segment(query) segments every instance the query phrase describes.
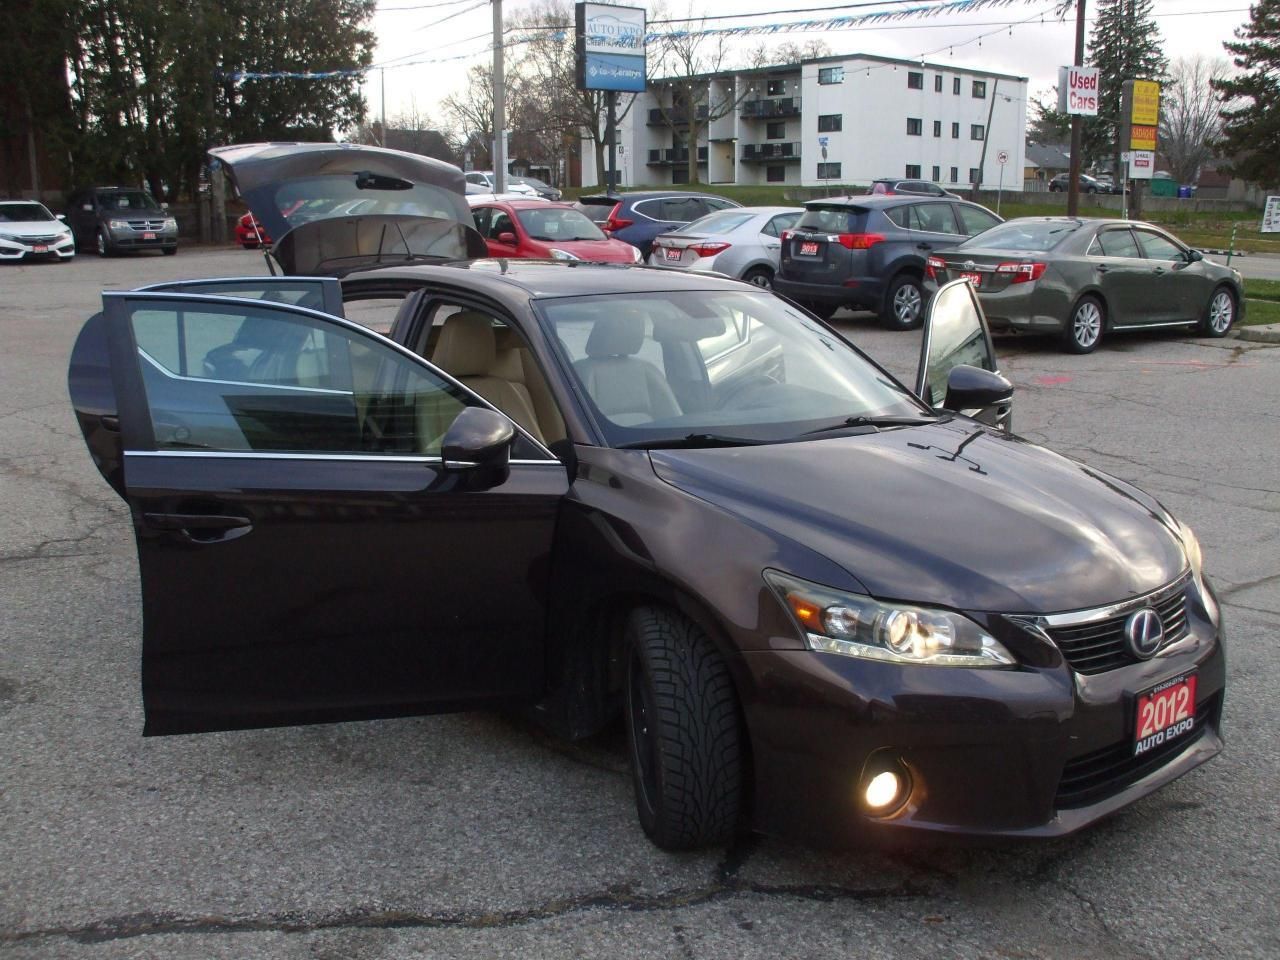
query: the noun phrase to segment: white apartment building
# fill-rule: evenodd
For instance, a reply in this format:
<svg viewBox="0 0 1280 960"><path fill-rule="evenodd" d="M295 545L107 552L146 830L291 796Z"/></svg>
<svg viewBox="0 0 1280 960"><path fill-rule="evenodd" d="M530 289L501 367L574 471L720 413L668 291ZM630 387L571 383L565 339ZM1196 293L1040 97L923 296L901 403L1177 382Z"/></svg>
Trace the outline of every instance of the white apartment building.
<svg viewBox="0 0 1280 960"><path fill-rule="evenodd" d="M919 178L949 186L968 187L982 166L981 183L993 189L1001 179L1000 153L1004 151L1003 187L1014 191L1022 189L1028 78L941 64L857 54L818 58L795 64L719 73L704 78L697 116L712 119L701 124L696 144L700 183L778 184L820 187L827 185L864 185L882 177ZM685 106L673 103L671 81L651 80L619 123L619 188L688 182L688 125ZM593 150L583 149L582 183L605 183L596 173Z"/></svg>

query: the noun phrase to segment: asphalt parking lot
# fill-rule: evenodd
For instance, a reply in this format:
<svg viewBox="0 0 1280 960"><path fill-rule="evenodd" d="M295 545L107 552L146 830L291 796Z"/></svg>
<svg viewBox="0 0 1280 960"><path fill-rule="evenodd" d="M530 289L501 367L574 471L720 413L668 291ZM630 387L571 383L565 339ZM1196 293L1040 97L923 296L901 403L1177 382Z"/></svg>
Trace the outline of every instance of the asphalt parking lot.
<svg viewBox="0 0 1280 960"><path fill-rule="evenodd" d="M636 822L624 757L617 734L578 744L561 744L518 719L474 714L143 740L139 687L140 609L130 516L89 461L66 397L66 361L75 336L103 288L126 288L170 278L261 274L262 257L237 249L6 267L0 271L0 755L0 954L17 958L761 957L1273 958L1280 955L1280 819L1274 799L1280 764L1280 660L1274 653L1280 607L1280 346L1161 333L1115 338L1089 356L1067 356L1046 341L997 340L1004 373L1014 381L1016 432L1140 485L1196 529L1225 609L1229 669L1223 755L1125 812L1074 837L1049 843L830 853L754 837L727 851L670 856L649 845ZM903 377L913 371L918 335L884 333L868 317L839 320L849 336Z"/></svg>

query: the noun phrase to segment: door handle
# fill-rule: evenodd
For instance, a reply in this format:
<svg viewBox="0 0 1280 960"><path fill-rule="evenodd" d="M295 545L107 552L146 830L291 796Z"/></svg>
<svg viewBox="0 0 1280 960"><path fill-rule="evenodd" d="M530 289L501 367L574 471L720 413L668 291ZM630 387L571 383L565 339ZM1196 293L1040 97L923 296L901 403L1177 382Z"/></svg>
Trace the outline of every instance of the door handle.
<svg viewBox="0 0 1280 960"><path fill-rule="evenodd" d="M1153 271L1156 276L1161 276L1165 273L1165 269L1162 267L1156 267Z"/></svg>
<svg viewBox="0 0 1280 960"><path fill-rule="evenodd" d="M1101 274L1107 273L1110 269L1107 265L1103 264L1099 264L1096 268L1097 272Z"/></svg>
<svg viewBox="0 0 1280 960"><path fill-rule="evenodd" d="M143 519L147 525L157 529L178 532L189 542L200 543L209 543L232 540L249 533L252 528L252 521L246 517L225 515L165 513L143 513Z"/></svg>

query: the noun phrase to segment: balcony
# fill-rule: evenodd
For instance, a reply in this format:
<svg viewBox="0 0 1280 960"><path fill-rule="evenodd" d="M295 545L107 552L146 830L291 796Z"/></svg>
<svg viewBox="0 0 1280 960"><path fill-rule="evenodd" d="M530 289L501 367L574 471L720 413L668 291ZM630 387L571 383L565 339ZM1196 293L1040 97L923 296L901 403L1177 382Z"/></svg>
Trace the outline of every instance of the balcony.
<svg viewBox="0 0 1280 960"><path fill-rule="evenodd" d="M800 141L776 141L759 144L744 144L741 161L745 163L778 162L800 162Z"/></svg>
<svg viewBox="0 0 1280 960"><path fill-rule="evenodd" d="M677 126L688 125L687 107L677 106L669 109L657 108L649 109L646 126ZM696 109L695 117L700 121L706 121L708 117L708 107L700 104Z"/></svg>
<svg viewBox="0 0 1280 960"><path fill-rule="evenodd" d="M668 166L688 163L689 156L687 148L669 148L665 149L649 149L647 165L652 166ZM708 148L704 146L697 149L697 162L704 165L707 161Z"/></svg>
<svg viewBox="0 0 1280 960"><path fill-rule="evenodd" d="M741 117L748 120L765 119L771 119L800 116L801 110L801 97L784 97L780 98L754 99L744 101L741 105Z"/></svg>

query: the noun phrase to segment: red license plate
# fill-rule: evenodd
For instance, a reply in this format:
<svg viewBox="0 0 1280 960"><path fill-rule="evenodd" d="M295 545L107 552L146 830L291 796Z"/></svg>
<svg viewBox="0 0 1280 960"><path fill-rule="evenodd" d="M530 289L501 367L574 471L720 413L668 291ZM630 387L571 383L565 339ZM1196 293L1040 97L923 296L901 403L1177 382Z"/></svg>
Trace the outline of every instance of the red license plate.
<svg viewBox="0 0 1280 960"><path fill-rule="evenodd" d="M45 253L49 251L47 245L39 244L33 245L33 253Z"/></svg>
<svg viewBox="0 0 1280 960"><path fill-rule="evenodd" d="M1195 671L1166 681L1139 694L1136 699L1136 716L1134 746L1134 756L1141 755L1162 745L1190 734L1195 728L1195 700L1197 677Z"/></svg>
<svg viewBox="0 0 1280 960"><path fill-rule="evenodd" d="M970 281L975 287L979 287L981 284L981 274L973 272L961 272L958 277L961 279Z"/></svg>
<svg viewBox="0 0 1280 960"><path fill-rule="evenodd" d="M678 261L681 259L682 251L675 248L664 248L664 256L667 261Z"/></svg>
<svg viewBox="0 0 1280 960"><path fill-rule="evenodd" d="M818 253L818 242L802 242L798 251L800 255L809 256L816 256Z"/></svg>
<svg viewBox="0 0 1280 960"><path fill-rule="evenodd" d="M144 232L143 237L144 240L156 240L156 234L151 232Z"/></svg>

